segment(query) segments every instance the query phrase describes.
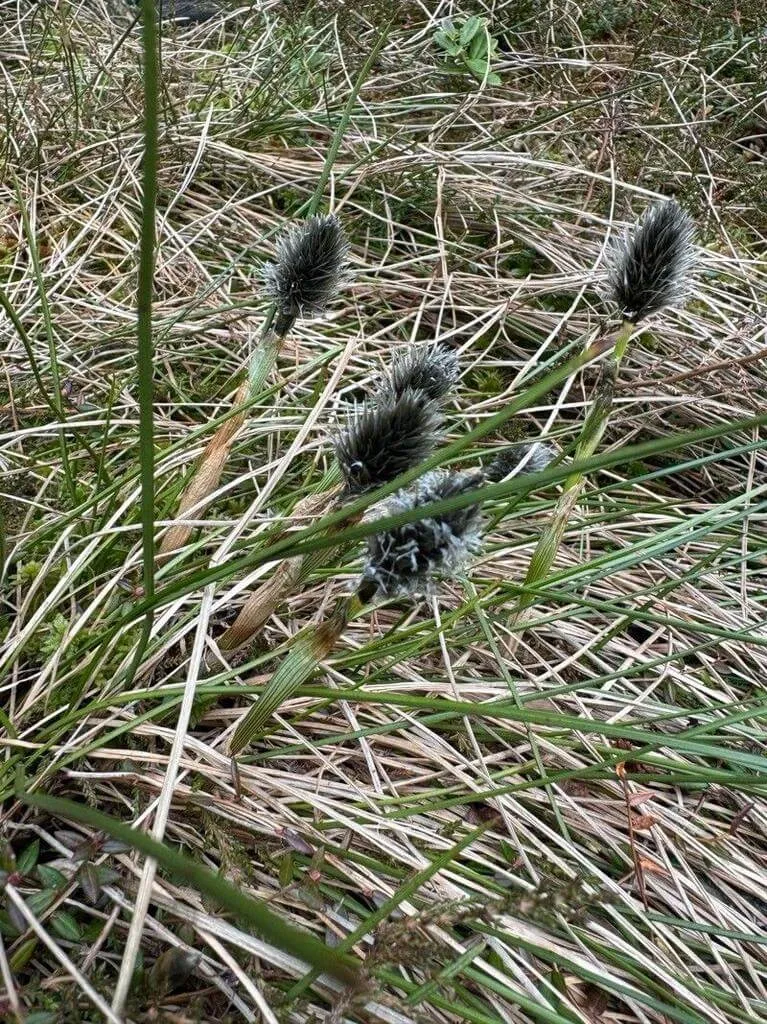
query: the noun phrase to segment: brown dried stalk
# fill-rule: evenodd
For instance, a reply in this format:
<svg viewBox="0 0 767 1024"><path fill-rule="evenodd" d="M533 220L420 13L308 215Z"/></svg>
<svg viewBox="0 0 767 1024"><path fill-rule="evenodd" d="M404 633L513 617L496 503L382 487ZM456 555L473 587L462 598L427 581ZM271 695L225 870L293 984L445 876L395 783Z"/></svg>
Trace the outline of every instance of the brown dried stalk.
<svg viewBox="0 0 767 1024"><path fill-rule="evenodd" d="M217 489L235 436L245 422L246 412L243 410L230 418L220 426L206 447L195 471L180 500L177 516L181 520L193 508L199 505ZM185 544L191 533L194 526L182 522L170 528L164 537L158 552L158 558L166 558ZM234 400L234 408L240 406L247 400L250 384L246 381L239 388Z"/></svg>
<svg viewBox="0 0 767 1024"><path fill-rule="evenodd" d="M287 559L279 563L271 577L251 593L234 621L216 642L220 651L233 652L240 649L252 641L266 622L282 603L290 597L315 567L332 558L335 549L324 549L319 552ZM293 520L321 516L331 509L342 491L341 484L325 491L308 495L297 504L293 514ZM215 668L215 658L211 653L206 664L209 670Z"/></svg>

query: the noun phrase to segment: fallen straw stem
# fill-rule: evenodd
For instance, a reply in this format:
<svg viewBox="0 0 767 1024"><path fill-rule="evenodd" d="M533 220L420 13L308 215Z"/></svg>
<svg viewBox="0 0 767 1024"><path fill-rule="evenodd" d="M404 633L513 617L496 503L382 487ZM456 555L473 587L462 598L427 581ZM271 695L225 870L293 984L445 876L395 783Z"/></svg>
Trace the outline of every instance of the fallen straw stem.
<svg viewBox="0 0 767 1024"><path fill-rule="evenodd" d="M322 549L315 553L288 559L278 563L271 577L255 589L249 596L234 621L216 642L220 651L231 652L238 650L253 640L261 628L282 603L306 580L313 570L334 557L336 549ZM325 488L304 498L296 507L293 513L293 520L325 513L341 492L337 482L339 474L336 467L324 477ZM218 661L212 653L208 657L208 668L212 670ZM343 527L339 526L330 532L340 532Z"/></svg>

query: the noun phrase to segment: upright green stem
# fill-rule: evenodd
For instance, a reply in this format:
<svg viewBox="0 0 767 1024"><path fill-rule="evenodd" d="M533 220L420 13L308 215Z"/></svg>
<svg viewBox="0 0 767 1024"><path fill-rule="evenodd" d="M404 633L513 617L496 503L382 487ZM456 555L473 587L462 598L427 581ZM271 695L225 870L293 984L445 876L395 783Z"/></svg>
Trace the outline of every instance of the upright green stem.
<svg viewBox="0 0 767 1024"><path fill-rule="evenodd" d="M53 396L54 406L58 420L63 424L66 419L66 415L58 367L58 359L53 330L53 323L40 262L37 238L33 232L28 209L17 181L16 193L24 229L28 244L30 258L38 290L42 315L45 326L49 352L50 371L53 384ZM59 430L59 445L64 475L71 502L74 507L77 503L77 498L75 484L70 463L64 426Z"/></svg>
<svg viewBox="0 0 767 1024"><path fill-rule="evenodd" d="M155 247L158 151L158 111L159 65L157 46L157 16L154 0L142 0L142 36L144 63L144 138L141 230L137 293L137 362L140 436L142 545L143 549L143 585L145 597L152 599L155 590L154 539L154 500L153 353L152 310ZM148 643L152 622L152 609L147 612L142 633L130 673L131 679Z"/></svg>
<svg viewBox="0 0 767 1024"><path fill-rule="evenodd" d="M577 502L585 483L584 473L576 472L566 478L562 493L550 521L540 537L526 573L524 585L530 589L523 592L512 616L511 624L518 628L512 643L515 648L521 636L523 623L519 622L520 617L537 599L536 588L548 574L556 556L571 513ZM575 452L576 461L587 459L594 455L607 427L612 406L617 373L634 328L632 323L624 322L617 336L613 350L603 364L600 379L592 406L584 422Z"/></svg>

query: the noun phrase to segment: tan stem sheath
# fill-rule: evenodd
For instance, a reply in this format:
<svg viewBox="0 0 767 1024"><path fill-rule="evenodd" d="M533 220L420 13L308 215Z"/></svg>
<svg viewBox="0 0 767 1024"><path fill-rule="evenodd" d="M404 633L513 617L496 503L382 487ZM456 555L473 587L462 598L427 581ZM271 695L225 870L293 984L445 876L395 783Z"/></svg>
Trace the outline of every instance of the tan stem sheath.
<svg viewBox="0 0 767 1024"><path fill-rule="evenodd" d="M272 576L251 593L234 621L218 640L217 645L221 651L233 652L250 642L284 600L288 598L315 567L332 560L334 550L322 549L318 552L286 560L278 564ZM317 494L309 495L298 503L293 514L294 519L323 514L333 503L342 489L337 486L330 490Z"/></svg>
<svg viewBox="0 0 767 1024"><path fill-rule="evenodd" d="M569 489L560 496L550 522L541 538L531 561L525 583L539 582L545 578L557 552L571 515L582 493L586 479L582 477L574 482ZM533 594L523 594L518 603L516 611L509 623L509 627L514 631L507 644L508 653L514 656L532 612L531 606L537 597Z"/></svg>
<svg viewBox="0 0 767 1024"><path fill-rule="evenodd" d="M232 416L220 426L205 448L194 474L180 500L177 516L181 518L191 509L198 505L217 489L235 436L245 421L246 413L244 411ZM179 523L168 530L159 548L158 557L166 558L185 544L194 528L190 525ZM239 388L234 400L234 407L241 406L247 399L249 387L247 381ZM203 511L201 506L197 512Z"/></svg>
<svg viewBox="0 0 767 1024"><path fill-rule="evenodd" d="M232 625L224 632L218 641L219 648L223 651L235 651L250 640L270 617L283 600L290 594L300 578L304 558L298 557L281 562L276 568L272 576L251 593Z"/></svg>
<svg viewBox="0 0 767 1024"><path fill-rule="evenodd" d="M300 686L310 679L324 658L333 650L350 618L359 612L361 604L358 594L341 597L329 616L316 626L308 626L296 636L291 648L263 690L261 695L238 725L230 741L229 752L233 757L262 733L265 726L273 715L297 690Z"/></svg>

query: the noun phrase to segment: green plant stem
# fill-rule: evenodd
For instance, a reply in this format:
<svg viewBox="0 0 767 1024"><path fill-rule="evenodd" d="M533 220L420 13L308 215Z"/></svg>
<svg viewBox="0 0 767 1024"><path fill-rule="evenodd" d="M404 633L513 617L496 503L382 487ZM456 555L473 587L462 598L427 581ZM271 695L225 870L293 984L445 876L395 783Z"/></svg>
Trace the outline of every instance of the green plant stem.
<svg viewBox="0 0 767 1024"><path fill-rule="evenodd" d="M570 517L585 484L586 477L582 471L576 471L567 477L563 486L563 491L547 526L541 534L530 562L524 581L525 588L512 615L511 624L517 629L512 642L516 649L522 635L519 619L539 598L537 589L542 581L548 574L555 559ZM575 451L576 463L591 458L596 452L609 422L618 370L634 328L632 323L625 321L616 338L614 349L602 365L600 379L592 406L584 422Z"/></svg>
<svg viewBox="0 0 767 1024"><path fill-rule="evenodd" d="M154 520L153 340L152 309L155 256L158 150L158 120L159 62L158 56L157 15L154 0L142 0L142 41L144 62L143 75L144 99L142 208L137 297L137 370L138 377L141 483L141 509L144 597L152 602L155 591ZM131 667L128 686L141 660L151 632L153 609L150 605L147 611L142 632Z"/></svg>
<svg viewBox="0 0 767 1024"><path fill-rule="evenodd" d="M37 239L33 232L27 206L23 198L20 186L16 183L16 195L28 244L30 257L40 300L41 311L44 320L49 353L50 370L54 388L53 399L57 419L63 424L67 418L62 395L51 313L40 263ZM77 505L77 495L67 447L65 430L62 424L58 436L63 470L70 499L73 505Z"/></svg>

